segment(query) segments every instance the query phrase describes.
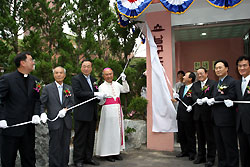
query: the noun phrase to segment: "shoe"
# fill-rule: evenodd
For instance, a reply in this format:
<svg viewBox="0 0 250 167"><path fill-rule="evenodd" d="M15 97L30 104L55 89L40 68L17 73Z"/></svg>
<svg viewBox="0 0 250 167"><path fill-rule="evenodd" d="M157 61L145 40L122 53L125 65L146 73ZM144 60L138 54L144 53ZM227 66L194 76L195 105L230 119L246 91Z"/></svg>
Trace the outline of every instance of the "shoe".
<svg viewBox="0 0 250 167"><path fill-rule="evenodd" d="M75 167L84 167L83 163L77 163L76 162Z"/></svg>
<svg viewBox="0 0 250 167"><path fill-rule="evenodd" d="M194 163L195 164L199 164L207 162L205 161L207 160L203 157L204 158L198 157L194 160L193 164Z"/></svg>
<svg viewBox="0 0 250 167"><path fill-rule="evenodd" d="M185 153L180 152L182 153L177 154L176 157L178 158L183 157L187 157L189 155Z"/></svg>
<svg viewBox="0 0 250 167"><path fill-rule="evenodd" d="M91 164L89 165L99 166L100 164L100 163L92 159L84 161L85 164Z"/></svg>
<svg viewBox="0 0 250 167"><path fill-rule="evenodd" d="M121 155L115 155L112 157L116 160L123 160L123 159Z"/></svg>
<svg viewBox="0 0 250 167"><path fill-rule="evenodd" d="M106 159L106 160L111 162L115 162L115 160L112 156L108 156L104 158Z"/></svg>
<svg viewBox="0 0 250 167"><path fill-rule="evenodd" d="M195 159L195 155L190 155L189 158L190 161L193 161Z"/></svg>
<svg viewBox="0 0 250 167"><path fill-rule="evenodd" d="M211 161L207 161L205 164L205 167L212 167L214 164L215 163Z"/></svg>

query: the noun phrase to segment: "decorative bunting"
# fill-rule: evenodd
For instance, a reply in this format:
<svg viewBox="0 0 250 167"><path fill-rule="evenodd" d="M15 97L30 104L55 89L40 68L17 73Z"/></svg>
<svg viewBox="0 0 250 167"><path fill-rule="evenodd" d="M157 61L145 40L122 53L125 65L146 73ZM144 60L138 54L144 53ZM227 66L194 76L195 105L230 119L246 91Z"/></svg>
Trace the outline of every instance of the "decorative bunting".
<svg viewBox="0 0 250 167"><path fill-rule="evenodd" d="M142 14L152 2L152 0L117 0L117 6L119 13L129 18L136 18Z"/></svg>
<svg viewBox="0 0 250 167"><path fill-rule="evenodd" d="M119 19L119 23L122 27L126 27L129 23L129 18L136 18L142 14L149 6L152 2L154 0L117 0L116 4L118 9L119 14L118 15ZM180 14L185 13L188 8L192 5L195 0L160 0L160 2L163 6L167 10L172 13L176 14ZM240 4L243 0L207 0L211 5L220 8L229 9L227 8L232 8Z"/></svg>
<svg viewBox="0 0 250 167"><path fill-rule="evenodd" d="M180 14L185 13L187 9L191 6L194 1L195 0L160 0L160 1L164 8L165 8L170 12L176 14Z"/></svg>
<svg viewBox="0 0 250 167"><path fill-rule="evenodd" d="M120 24L120 27L125 28L129 23L130 19L123 15L121 15L118 11L118 17L119 19L118 24Z"/></svg>
<svg viewBox="0 0 250 167"><path fill-rule="evenodd" d="M207 0L211 5L216 7L219 8L223 8L225 9L232 8L240 4L243 0Z"/></svg>

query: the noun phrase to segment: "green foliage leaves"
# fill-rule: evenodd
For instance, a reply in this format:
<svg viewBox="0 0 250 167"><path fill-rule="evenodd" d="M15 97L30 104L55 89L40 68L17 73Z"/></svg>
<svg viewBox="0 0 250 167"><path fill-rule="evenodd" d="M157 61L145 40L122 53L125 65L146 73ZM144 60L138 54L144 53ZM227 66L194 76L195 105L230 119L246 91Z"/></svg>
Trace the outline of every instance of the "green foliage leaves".
<svg viewBox="0 0 250 167"><path fill-rule="evenodd" d="M8 58L10 51L11 53L10 49L6 43L1 40L0 41L0 67L2 67L6 69L7 68L9 64L6 62L8 62ZM1 72L0 75L2 74Z"/></svg>
<svg viewBox="0 0 250 167"><path fill-rule="evenodd" d="M135 130L137 129L128 127L125 129L125 141L128 141L129 137L129 135L137 131Z"/></svg>
<svg viewBox="0 0 250 167"><path fill-rule="evenodd" d="M147 101L145 98L140 97L136 97L132 99L128 107L128 113L124 116L127 116L127 118L134 119L144 119L145 121L146 117Z"/></svg>
<svg viewBox="0 0 250 167"><path fill-rule="evenodd" d="M32 73L36 76L40 78L40 79L44 81L44 84L47 84L51 82L52 80L53 82L52 68L51 57L52 56L47 53L41 52L43 53L40 53L38 60L36 57L36 64L35 69Z"/></svg>
<svg viewBox="0 0 250 167"><path fill-rule="evenodd" d="M117 23L117 17L114 10L109 7L109 0L55 0L51 1L41 0L25 0L21 1L11 0L2 0L0 4L0 67L4 67L5 72L10 72L15 70L16 68L13 62L15 55L23 51L30 51L36 63L36 68L32 73L42 80L46 84L54 81L53 76L52 69L57 66L63 66L67 71L67 76L64 82L70 85L72 76L81 72L80 68L81 60L85 59L89 59L93 60L93 69L92 74L97 77L99 83L103 83L102 70L107 67L113 68L115 81L123 70L127 57L131 52L135 43L135 39L139 33L139 29L131 30L134 23L130 24L127 28L121 28ZM145 61L132 61L125 72L132 92L121 97L126 110L127 105L133 97L140 94L141 87L145 85L145 77L141 76L145 69ZM63 25L68 24L71 30L74 35L68 35L63 32ZM22 40L17 37L21 35L24 35Z"/></svg>

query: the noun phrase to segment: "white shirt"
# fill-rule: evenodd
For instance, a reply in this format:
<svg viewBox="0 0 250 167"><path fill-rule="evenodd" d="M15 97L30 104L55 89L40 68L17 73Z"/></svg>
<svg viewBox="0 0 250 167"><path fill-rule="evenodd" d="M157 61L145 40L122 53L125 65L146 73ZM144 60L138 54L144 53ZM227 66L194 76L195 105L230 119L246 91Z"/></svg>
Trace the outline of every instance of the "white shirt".
<svg viewBox="0 0 250 167"><path fill-rule="evenodd" d="M241 85L242 91L242 95L244 95L244 93L248 84L250 79L250 75L249 74L246 78L242 77L242 81Z"/></svg>
<svg viewBox="0 0 250 167"><path fill-rule="evenodd" d="M205 79L207 80L201 81L201 87L202 89L205 85L208 79L209 78Z"/></svg>

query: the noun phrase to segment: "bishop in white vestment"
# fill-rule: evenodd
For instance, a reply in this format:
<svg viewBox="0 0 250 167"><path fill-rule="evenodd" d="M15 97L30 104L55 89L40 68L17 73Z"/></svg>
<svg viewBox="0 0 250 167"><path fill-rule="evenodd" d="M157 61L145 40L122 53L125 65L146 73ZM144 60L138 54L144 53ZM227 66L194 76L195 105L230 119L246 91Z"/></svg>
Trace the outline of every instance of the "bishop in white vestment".
<svg viewBox="0 0 250 167"><path fill-rule="evenodd" d="M100 121L98 131L96 151L96 155L104 157L109 161L113 162L116 160L122 160L122 157L119 155L121 150L125 149L124 125L123 120L123 114L120 102L120 93L129 93L129 85L125 79L126 77L124 73L121 74L122 82L122 86L119 82L113 81L113 71L109 68L105 68L103 71L104 83L99 86L99 92L107 95L107 98L100 101L99 105L103 105L102 107Z"/></svg>

